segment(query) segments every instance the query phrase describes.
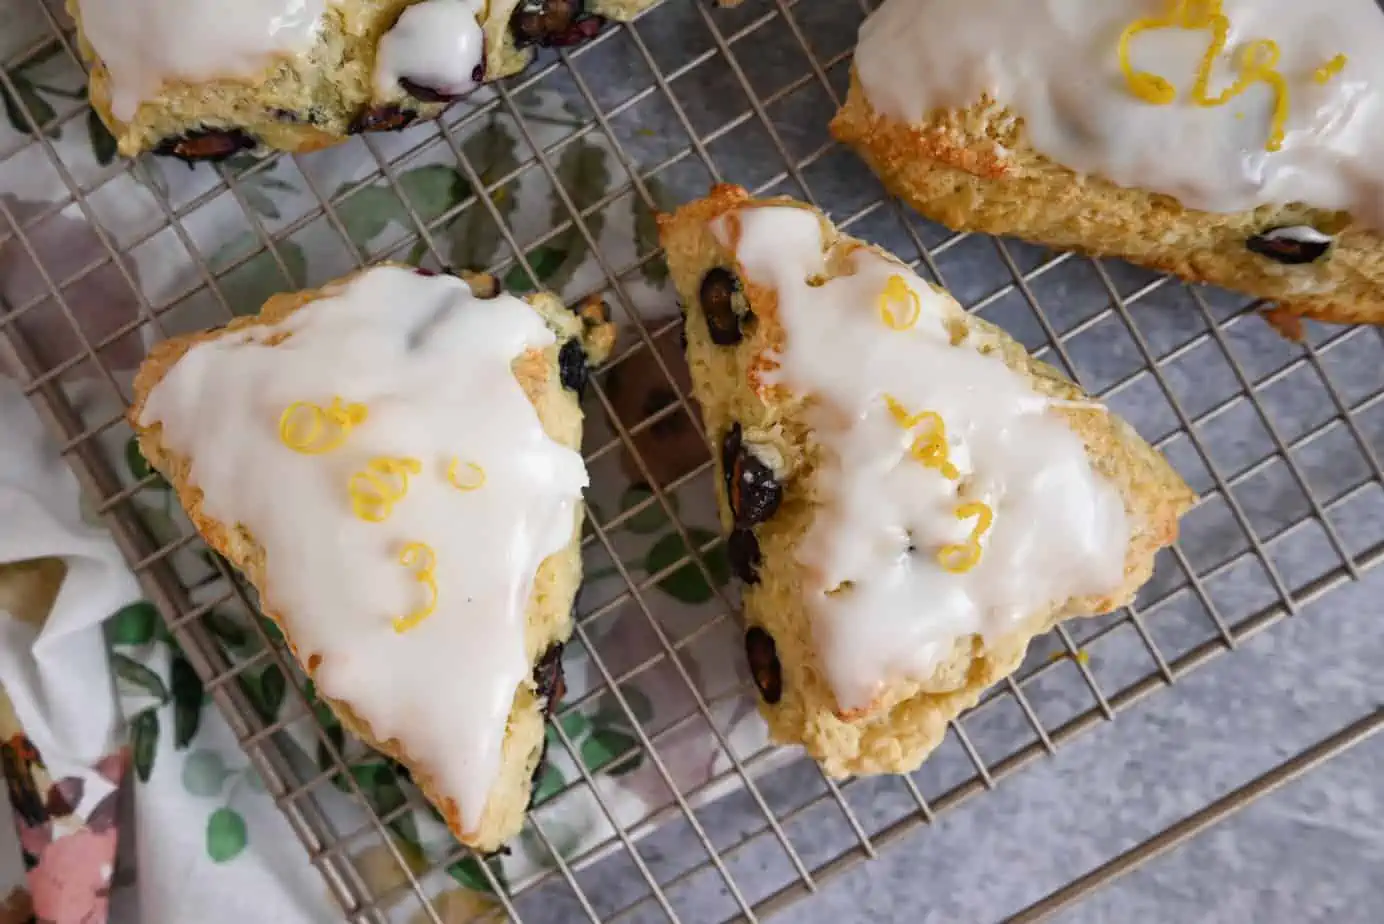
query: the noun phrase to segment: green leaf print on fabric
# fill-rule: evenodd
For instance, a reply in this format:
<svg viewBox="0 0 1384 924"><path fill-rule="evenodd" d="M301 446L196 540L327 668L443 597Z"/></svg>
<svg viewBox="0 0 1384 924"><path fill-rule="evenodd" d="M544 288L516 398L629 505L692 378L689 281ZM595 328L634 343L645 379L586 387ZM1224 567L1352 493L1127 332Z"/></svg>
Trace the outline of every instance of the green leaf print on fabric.
<svg viewBox="0 0 1384 924"><path fill-rule="evenodd" d="M385 230L391 222L403 223L407 221L407 213L397 195L387 185L370 185L350 193L348 198L340 200L335 210L352 242L363 247ZM344 183L337 191L334 198L347 194L354 184Z"/></svg>
<svg viewBox="0 0 1384 924"><path fill-rule="evenodd" d="M500 243L502 235L486 204L478 198L445 226L451 241L450 263L455 269L479 271L489 264ZM489 187L519 168L519 141L501 121L498 113L492 113L488 123L469 137L462 145L466 158L475 170L482 184ZM478 196L489 195L491 203L503 221L508 221L518 204L515 192L518 182L513 186L503 186L489 193L479 189L475 191Z"/></svg>
<svg viewBox="0 0 1384 924"><path fill-rule="evenodd" d="M175 652L171 659L170 676L174 713L174 745L177 750L184 750L195 736L200 724L204 691L203 684L188 661L179 653Z"/></svg>
<svg viewBox="0 0 1384 924"><path fill-rule="evenodd" d="M139 601L123 608L108 620L108 637L112 644L135 646L147 644L154 639L156 630L160 623L160 618L155 607L147 601Z"/></svg>
<svg viewBox="0 0 1384 924"><path fill-rule="evenodd" d="M607 150L595 144L585 135L564 147L555 169L558 179L578 212L594 206L605 194L611 183L611 175L607 162L609 155ZM549 241L547 245L565 254L562 262L543 283L556 292L561 292L590 253L590 246L578 225L574 222L568 229ZM550 217L551 227L557 227L571 221L573 217L567 206L558 195L553 195ZM592 239L599 242L605 221L603 211L599 209L581 218Z"/></svg>
<svg viewBox="0 0 1384 924"><path fill-rule="evenodd" d="M565 259L563 252L551 247L543 246L535 249L526 255L537 281L532 277L522 264L516 264L505 275L502 280L503 287L508 291L516 293L525 293L533 291L544 286Z"/></svg>
<svg viewBox="0 0 1384 924"><path fill-rule="evenodd" d="M249 643L249 634L237 621L233 616L218 610L211 610L203 616L203 622L216 638L228 648L234 651L238 651L245 648Z"/></svg>
<svg viewBox="0 0 1384 924"><path fill-rule="evenodd" d="M138 779L147 784L152 772L159 734L159 722L156 710L151 707L140 712L131 720L130 729L134 765Z"/></svg>
<svg viewBox="0 0 1384 924"><path fill-rule="evenodd" d="M203 749L191 752L187 757L182 770L181 781L184 789L194 796L212 798L220 795L226 780L233 773L225 765L224 761L218 752Z"/></svg>
<svg viewBox="0 0 1384 924"><path fill-rule="evenodd" d="M655 501L621 523L622 527L637 535L647 535L657 533L670 523L662 505ZM620 504L622 512L633 508L653 497L653 491L645 485L635 484L628 487L623 493ZM665 496L676 514L678 508L678 501L676 495L670 493Z"/></svg>
<svg viewBox="0 0 1384 924"><path fill-rule="evenodd" d="M286 691L286 682L282 669L276 664L271 664L258 675L242 675L240 679L243 688L263 722L270 724L276 720Z"/></svg>
<svg viewBox="0 0 1384 924"><path fill-rule="evenodd" d="M398 184L422 221L431 222L466 199L470 194L470 183L453 167L442 164L431 164L412 168L399 175ZM405 225L410 231L415 230L411 220L406 220Z"/></svg>
<svg viewBox="0 0 1384 924"><path fill-rule="evenodd" d="M282 269L272 250L262 248L264 243L250 231L234 238L217 250L210 260L211 269L218 275L217 284L233 314L239 316L257 313L272 295L303 288L307 278L307 258L300 245L291 240L276 240L274 246L283 263ZM250 252L255 254L243 263L237 262Z"/></svg>
<svg viewBox="0 0 1384 924"><path fill-rule="evenodd" d="M17 70L9 75L14 85L14 94L4 84L0 82L0 99L3 103L7 118L12 128L18 133L25 135L35 134L24 114L23 107L27 108L38 128L47 127L45 133L49 138L57 138L60 134L60 125L51 125L56 115L54 108L42 97L28 78Z"/></svg>
<svg viewBox="0 0 1384 924"><path fill-rule="evenodd" d="M163 703L169 698L169 692L164 682L155 672L144 665L120 653L112 653L110 657L113 671L118 679Z"/></svg>
<svg viewBox="0 0 1384 924"><path fill-rule="evenodd" d="M551 760L546 760L533 791L532 805L535 809L546 802L562 790L566 786L566 781L562 772Z"/></svg>
<svg viewBox="0 0 1384 924"><path fill-rule="evenodd" d="M115 158L118 152L116 140L94 109L89 109L87 113L87 129L94 157L100 166L108 166Z"/></svg>
<svg viewBox="0 0 1384 924"><path fill-rule="evenodd" d="M658 211L670 211L673 204L673 197L661 180L655 177L645 179L645 186L656 207L652 209L636 191L632 202L637 257L641 258L661 248L657 220ZM641 269L645 280L657 288L663 288L670 274L666 261L661 255L645 262Z"/></svg>
<svg viewBox="0 0 1384 924"><path fill-rule="evenodd" d="M447 873L462 886L476 891L493 894L494 890L481 867L481 862L474 856L468 856L447 867ZM484 861L497 882L508 892L509 886L500 859L495 856Z"/></svg>
<svg viewBox="0 0 1384 924"><path fill-rule="evenodd" d="M284 642L284 638L281 630L277 623L267 617L260 615L259 618L260 624L263 630L268 637L271 643L280 644Z"/></svg>
<svg viewBox="0 0 1384 924"><path fill-rule="evenodd" d="M137 437L131 436L125 446L125 459L127 468L131 476L136 482L141 481L153 473L156 477L156 481L146 487L156 490L165 491L170 489L168 482L155 472L144 457L138 443Z"/></svg>
<svg viewBox="0 0 1384 924"><path fill-rule="evenodd" d="M699 604L709 601L714 595L713 587L709 586L698 565L693 560L658 581L656 586L665 593L684 603ZM657 541L647 554L644 567L649 574L657 573L669 567L689 553L687 547L679 533L669 533ZM729 567L723 543L706 552L703 558L716 587L723 587L729 581ZM697 548L701 548L717 536L704 528L688 528L689 537Z"/></svg>
<svg viewBox="0 0 1384 924"><path fill-rule="evenodd" d="M627 684L621 686L621 692L632 713L640 723L648 723L653 717L653 706L647 695L637 687ZM628 725L629 721L623 709L607 690L602 696L603 704L593 717L593 725Z"/></svg>
<svg viewBox="0 0 1384 924"><path fill-rule="evenodd" d="M602 771L612 776L621 776L638 768L642 764L643 753L638 747L638 741L633 736L612 728L595 729L581 745L581 760L592 773Z"/></svg>
<svg viewBox="0 0 1384 924"><path fill-rule="evenodd" d="M245 849L248 839L247 829L244 820L240 814L229 808L220 808L208 817L206 833L206 850L208 855L214 862L221 863L228 862L236 857Z"/></svg>

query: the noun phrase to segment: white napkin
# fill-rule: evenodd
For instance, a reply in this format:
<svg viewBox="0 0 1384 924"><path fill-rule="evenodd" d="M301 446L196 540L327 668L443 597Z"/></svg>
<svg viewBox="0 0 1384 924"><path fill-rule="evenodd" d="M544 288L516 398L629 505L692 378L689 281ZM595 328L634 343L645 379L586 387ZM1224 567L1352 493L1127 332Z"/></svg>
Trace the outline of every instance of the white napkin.
<svg viewBox="0 0 1384 924"><path fill-rule="evenodd" d="M85 524L80 512L78 483L17 386L12 381L0 379L0 564L43 558L60 558L66 563L66 575L48 620L41 628L21 621L0 609L0 678L21 723L54 777L82 775L98 760L118 747L120 719L100 627L106 617L138 597L138 588L108 533Z"/></svg>

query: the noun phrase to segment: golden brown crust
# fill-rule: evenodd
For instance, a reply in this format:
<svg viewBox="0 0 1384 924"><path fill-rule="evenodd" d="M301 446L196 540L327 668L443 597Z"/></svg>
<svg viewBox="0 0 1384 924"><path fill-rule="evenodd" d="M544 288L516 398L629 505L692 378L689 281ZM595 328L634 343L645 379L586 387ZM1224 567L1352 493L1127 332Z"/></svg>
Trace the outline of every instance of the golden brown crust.
<svg viewBox="0 0 1384 924"><path fill-rule="evenodd" d="M246 328L276 324L310 302L329 295L356 273L319 289L273 296L258 315L237 318L225 327L160 342L152 349L136 375L128 421L137 434L144 457L169 481L191 521L208 545L246 575L259 594L263 614L279 626L296 659L311 678L320 664L317 657L300 652L272 596L265 593L265 551L242 525L221 522L203 512L202 491L190 478L191 459L164 445L160 423L145 426L140 423L147 397L179 359L194 346ZM346 700L323 699L352 734L411 769L412 777L461 841L482 851L496 850L520 829L529 800L532 777L543 752L545 703L531 677L518 687L508 721L498 778L476 831L463 831L457 804L439 793L432 777L412 760L399 739L381 740ZM582 428L577 397L562 385L558 372L558 353L562 344L574 336L595 344L609 337L610 324L595 314L583 319L568 311L552 296L542 292L527 299L559 336L556 344L542 351L531 351L515 360L514 372L550 438L579 451ZM579 509L569 546L545 559L536 575L527 610L525 646L531 664L535 664L552 645L565 641L571 630L571 610L581 578Z"/></svg>
<svg viewBox="0 0 1384 924"><path fill-rule="evenodd" d="M754 529L762 556L758 584L747 586L743 596L746 621L767 631L774 640L781 665L783 693L777 704L761 706L777 740L803 744L832 776L913 770L940 741L949 721L974 704L986 688L1019 667L1030 640L1065 618L1109 611L1129 601L1151 574L1156 551L1176 539L1178 518L1192 503L1193 495L1162 457L1138 437L1127 424L1103 410L1071 408L1059 411L1084 442L1094 467L1120 490L1133 525L1123 584L1107 596L1070 601L1048 612L1037 613L1011 635L989 642L977 637L963 638L930 678L890 685L870 708L843 713L825 679L811 638L810 619L798 589L804 584L795 550L820 504L815 477L820 453L805 422L804 399L779 386L765 387L758 374L782 341L775 291L761 286L744 285L756 323L740 345L729 347L712 344L697 298L702 277L711 267L736 267L734 256L718 243L707 223L736 209L784 205L814 211L789 199L755 200L738 187L717 186L709 196L660 219L661 236L673 278L687 311L688 361L709 437L719 442L735 422L741 425L746 443L765 448L784 487L782 502L770 520ZM1029 357L1020 345L992 325L965 313L953 301L948 324L959 347L998 354L1010 368L1027 377L1037 392L1059 399L1082 402L1084 394L1050 367ZM842 256L863 244L841 234L818 212L832 276L844 271ZM732 523L724 490L718 487L723 525Z"/></svg>
<svg viewBox="0 0 1384 924"><path fill-rule="evenodd" d="M1247 212L1221 214L1188 209L1167 195L1121 187L1095 176L1079 174L1039 154L1028 142L1021 118L986 97L966 110L940 111L922 125L909 125L874 111L853 70L848 98L830 126L834 137L854 148L894 193L926 216L955 229L1015 236L1055 247L1102 256L1115 256L1192 281L1219 285L1278 302L1284 314L1336 323L1384 323L1384 241L1378 233L1354 226L1349 215L1297 205L1267 206ZM1312 264L1288 266L1249 251L1246 240L1269 229L1307 225L1337 238L1329 256Z"/></svg>

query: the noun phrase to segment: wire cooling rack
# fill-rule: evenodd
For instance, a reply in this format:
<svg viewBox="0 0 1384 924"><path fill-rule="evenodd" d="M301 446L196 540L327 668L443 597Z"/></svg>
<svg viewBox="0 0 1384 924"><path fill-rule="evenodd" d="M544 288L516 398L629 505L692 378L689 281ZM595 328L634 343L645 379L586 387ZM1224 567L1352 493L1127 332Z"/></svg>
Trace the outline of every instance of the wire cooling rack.
<svg viewBox="0 0 1384 924"><path fill-rule="evenodd" d="M590 655L593 683L578 701L604 696L619 710L664 789L661 804L639 819L617 818L558 720L552 727L612 827L609 836L574 857L562 855L535 814L529 831L553 856L546 870L518 884L501 882L486 863L474 867L512 920L757 920L816 889L825 879L878 851L1379 563L1383 547L1384 343L1378 330L1309 328L1301 346L1278 339L1246 300L1128 267L976 236L954 235L901 209L823 128L845 88L851 43L866 5L754 0L731 12L690 0L667 0L628 25L609 27L584 48L545 55L526 72L450 113L440 128L353 140L369 169L334 192L313 181L315 156L206 168L207 188L181 197L148 176L165 166L124 163L97 149L105 169L81 177L51 141L56 130L91 119L82 103L54 107L14 73L41 58L79 67L65 22L42 6L43 33L4 64L0 77L7 112L30 130L0 161L28 158L60 179L67 195L27 214L0 195L0 248L24 254L41 284L0 312L0 355L55 432L88 494L350 920L385 920L401 901L443 922L425 887L428 875L467 856L460 847L425 870L387 835L405 806L343 832L320 804L334 777L362 797L332 735L317 731L331 767L303 769L278 747L285 727L314 715L296 684L289 717L266 723L237 679L268 662L291 663L276 643L245 662L229 658L207 624L218 605L177 575L171 558L197 545L189 531L156 537L130 506L139 486L121 485L100 438L121 425L117 413L92 421L63 383L79 371L126 403L129 379L113 371L112 354L126 338L157 339L177 325L179 307L201 298L226 318L246 293L237 274L255 261L272 265L284 290L326 280L304 279L295 234L316 221L341 238L346 269L392 254L441 263L454 253L438 232L466 214L488 221L503 241L490 269L544 278L545 243L573 239L590 249L598 271L569 296L604 295L624 322L624 340L587 395L589 461L594 473L617 456L649 487L647 498L613 516L591 512L584 548L613 567L616 590L595 601L584 595L574 641ZM638 254L618 260L600 246L603 210L624 196L646 215L703 191L712 179L800 197L824 207L841 226L916 261L972 310L998 322L1128 418L1173 460L1201 497L1134 607L1108 617L1070 625L1036 642L1024 668L954 726L946 744L916 775L836 784L817 776L787 796L764 789L765 776L798 756L768 747L738 748L717 724L717 704L746 690L708 693L684 666L688 647L716 627L735 626L734 600L718 592L701 624L678 636L666 630L654 585L673 574L694 573L715 586L720 540L690 524L687 487L708 510L710 454L677 359L677 317L648 315L629 294L636 281L656 276L661 258L646 227ZM1036 920L1360 737L1353 728L1064 888L1020 916ZM163 301L148 299L129 268L142 243L170 233L185 247L195 279L189 290ZM622 562L613 533L651 510L666 515L687 550L643 578ZM474 193L437 215L414 205L401 172L423 150L454 166ZM99 278L124 285L138 297L138 318L98 334L85 330L68 302L75 288ZM398 192L406 233L381 253L360 244L348 203L380 185ZM246 215L249 241L230 261L203 252L195 217L199 206L225 195ZM99 255L74 267L46 255L37 229L62 210L78 210L99 240ZM161 218L134 235L104 231L103 193L133 176L152 194ZM660 751L675 729L700 728L728 769L687 786ZM646 729L628 687L633 678L663 668L681 688L684 713ZM312 197L308 209L282 223L265 219L263 178L289 161ZM622 609L655 640L647 657L620 664L592 636ZM521 232L503 196L534 175L551 185L555 205L545 227ZM572 186L563 155L597 137L617 166L597 195ZM403 874L390 894L374 894L347 855L356 844L383 843ZM500 115L518 132L518 153L496 166L465 143L468 128ZM530 90L550 91L578 116L552 141L520 100ZM657 381L633 406L614 386L633 367ZM741 806L731 832L712 825L710 799ZM32 332L57 324L76 345L56 354ZM739 859L752 850L776 856L747 874ZM250 606L249 593L218 563L231 596ZM653 831L678 854L640 848ZM819 832L831 826L845 833L828 851ZM724 657L740 658L732 630Z"/></svg>

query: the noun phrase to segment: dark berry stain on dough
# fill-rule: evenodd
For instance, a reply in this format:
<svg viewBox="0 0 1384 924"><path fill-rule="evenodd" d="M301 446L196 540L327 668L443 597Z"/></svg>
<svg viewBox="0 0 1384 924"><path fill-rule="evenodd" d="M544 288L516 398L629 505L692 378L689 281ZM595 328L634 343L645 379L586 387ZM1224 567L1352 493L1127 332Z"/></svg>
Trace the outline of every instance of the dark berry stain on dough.
<svg viewBox="0 0 1384 924"><path fill-rule="evenodd" d="M743 443L739 424L734 424L723 445L722 459L727 495L736 526L749 527L765 522L775 514L782 500L782 489L769 466L756 457Z"/></svg>
<svg viewBox="0 0 1384 924"><path fill-rule="evenodd" d="M205 129L192 131L181 137L163 140L153 151L157 155L174 157L189 163L223 161L243 151L254 149L258 144L256 139L240 129Z"/></svg>
<svg viewBox="0 0 1384 924"><path fill-rule="evenodd" d="M1313 263L1325 257L1331 249L1334 240L1310 227L1287 227L1272 229L1262 234L1252 236L1247 242L1248 249L1252 252L1286 265L1301 265Z"/></svg>
<svg viewBox="0 0 1384 924"><path fill-rule="evenodd" d="M562 663L563 642L554 642L542 655L533 670L533 678L536 688L537 695L543 702L542 708L545 719L550 719L565 694L565 680ZM530 808L545 766L548 750L548 741L545 735L530 782ZM575 620L575 606L572 616Z"/></svg>
<svg viewBox="0 0 1384 924"><path fill-rule="evenodd" d="M728 539L727 547L729 564L737 577L746 584L755 585L759 583L758 568L762 560L759 544L754 532L747 528L738 527L733 529Z"/></svg>
<svg viewBox="0 0 1384 924"><path fill-rule="evenodd" d="M752 321L753 316L746 305L740 281L732 271L721 267L712 268L703 278L699 290L699 300L712 342L721 346L734 346L743 340L743 327Z"/></svg>
<svg viewBox="0 0 1384 924"><path fill-rule="evenodd" d="M564 343L559 353L559 370L561 383L580 397L584 394L588 376L587 357L579 338L572 338Z"/></svg>
<svg viewBox="0 0 1384 924"><path fill-rule="evenodd" d="M550 646L540 658L534 668L533 675L538 697L544 701L543 711L545 716L550 717L565 694L565 681L562 664L563 644L559 642Z"/></svg>
<svg viewBox="0 0 1384 924"><path fill-rule="evenodd" d="M530 45L550 47L563 47L577 44L596 35L602 25L599 17L585 14L583 0L522 0L511 16L510 25L516 46L521 48Z"/></svg>
<svg viewBox="0 0 1384 924"><path fill-rule="evenodd" d="M775 641L768 632L757 626L752 626L745 633L745 649L753 680L763 700L770 705L778 704L782 696L782 684L781 665L777 655Z"/></svg>
<svg viewBox="0 0 1384 924"><path fill-rule="evenodd" d="M449 102L459 97L438 91L405 77L399 80L400 86L412 97L426 103L440 103Z"/></svg>
<svg viewBox="0 0 1384 924"><path fill-rule="evenodd" d="M396 131L405 128L418 118L418 113L395 104L389 104L364 110L353 122L348 130L350 134L373 132Z"/></svg>
<svg viewBox="0 0 1384 924"><path fill-rule="evenodd" d="M578 45L593 38L598 35L604 23L604 19L597 16L589 16L578 21L570 28L564 32L548 40L546 44L550 47L569 47Z"/></svg>

